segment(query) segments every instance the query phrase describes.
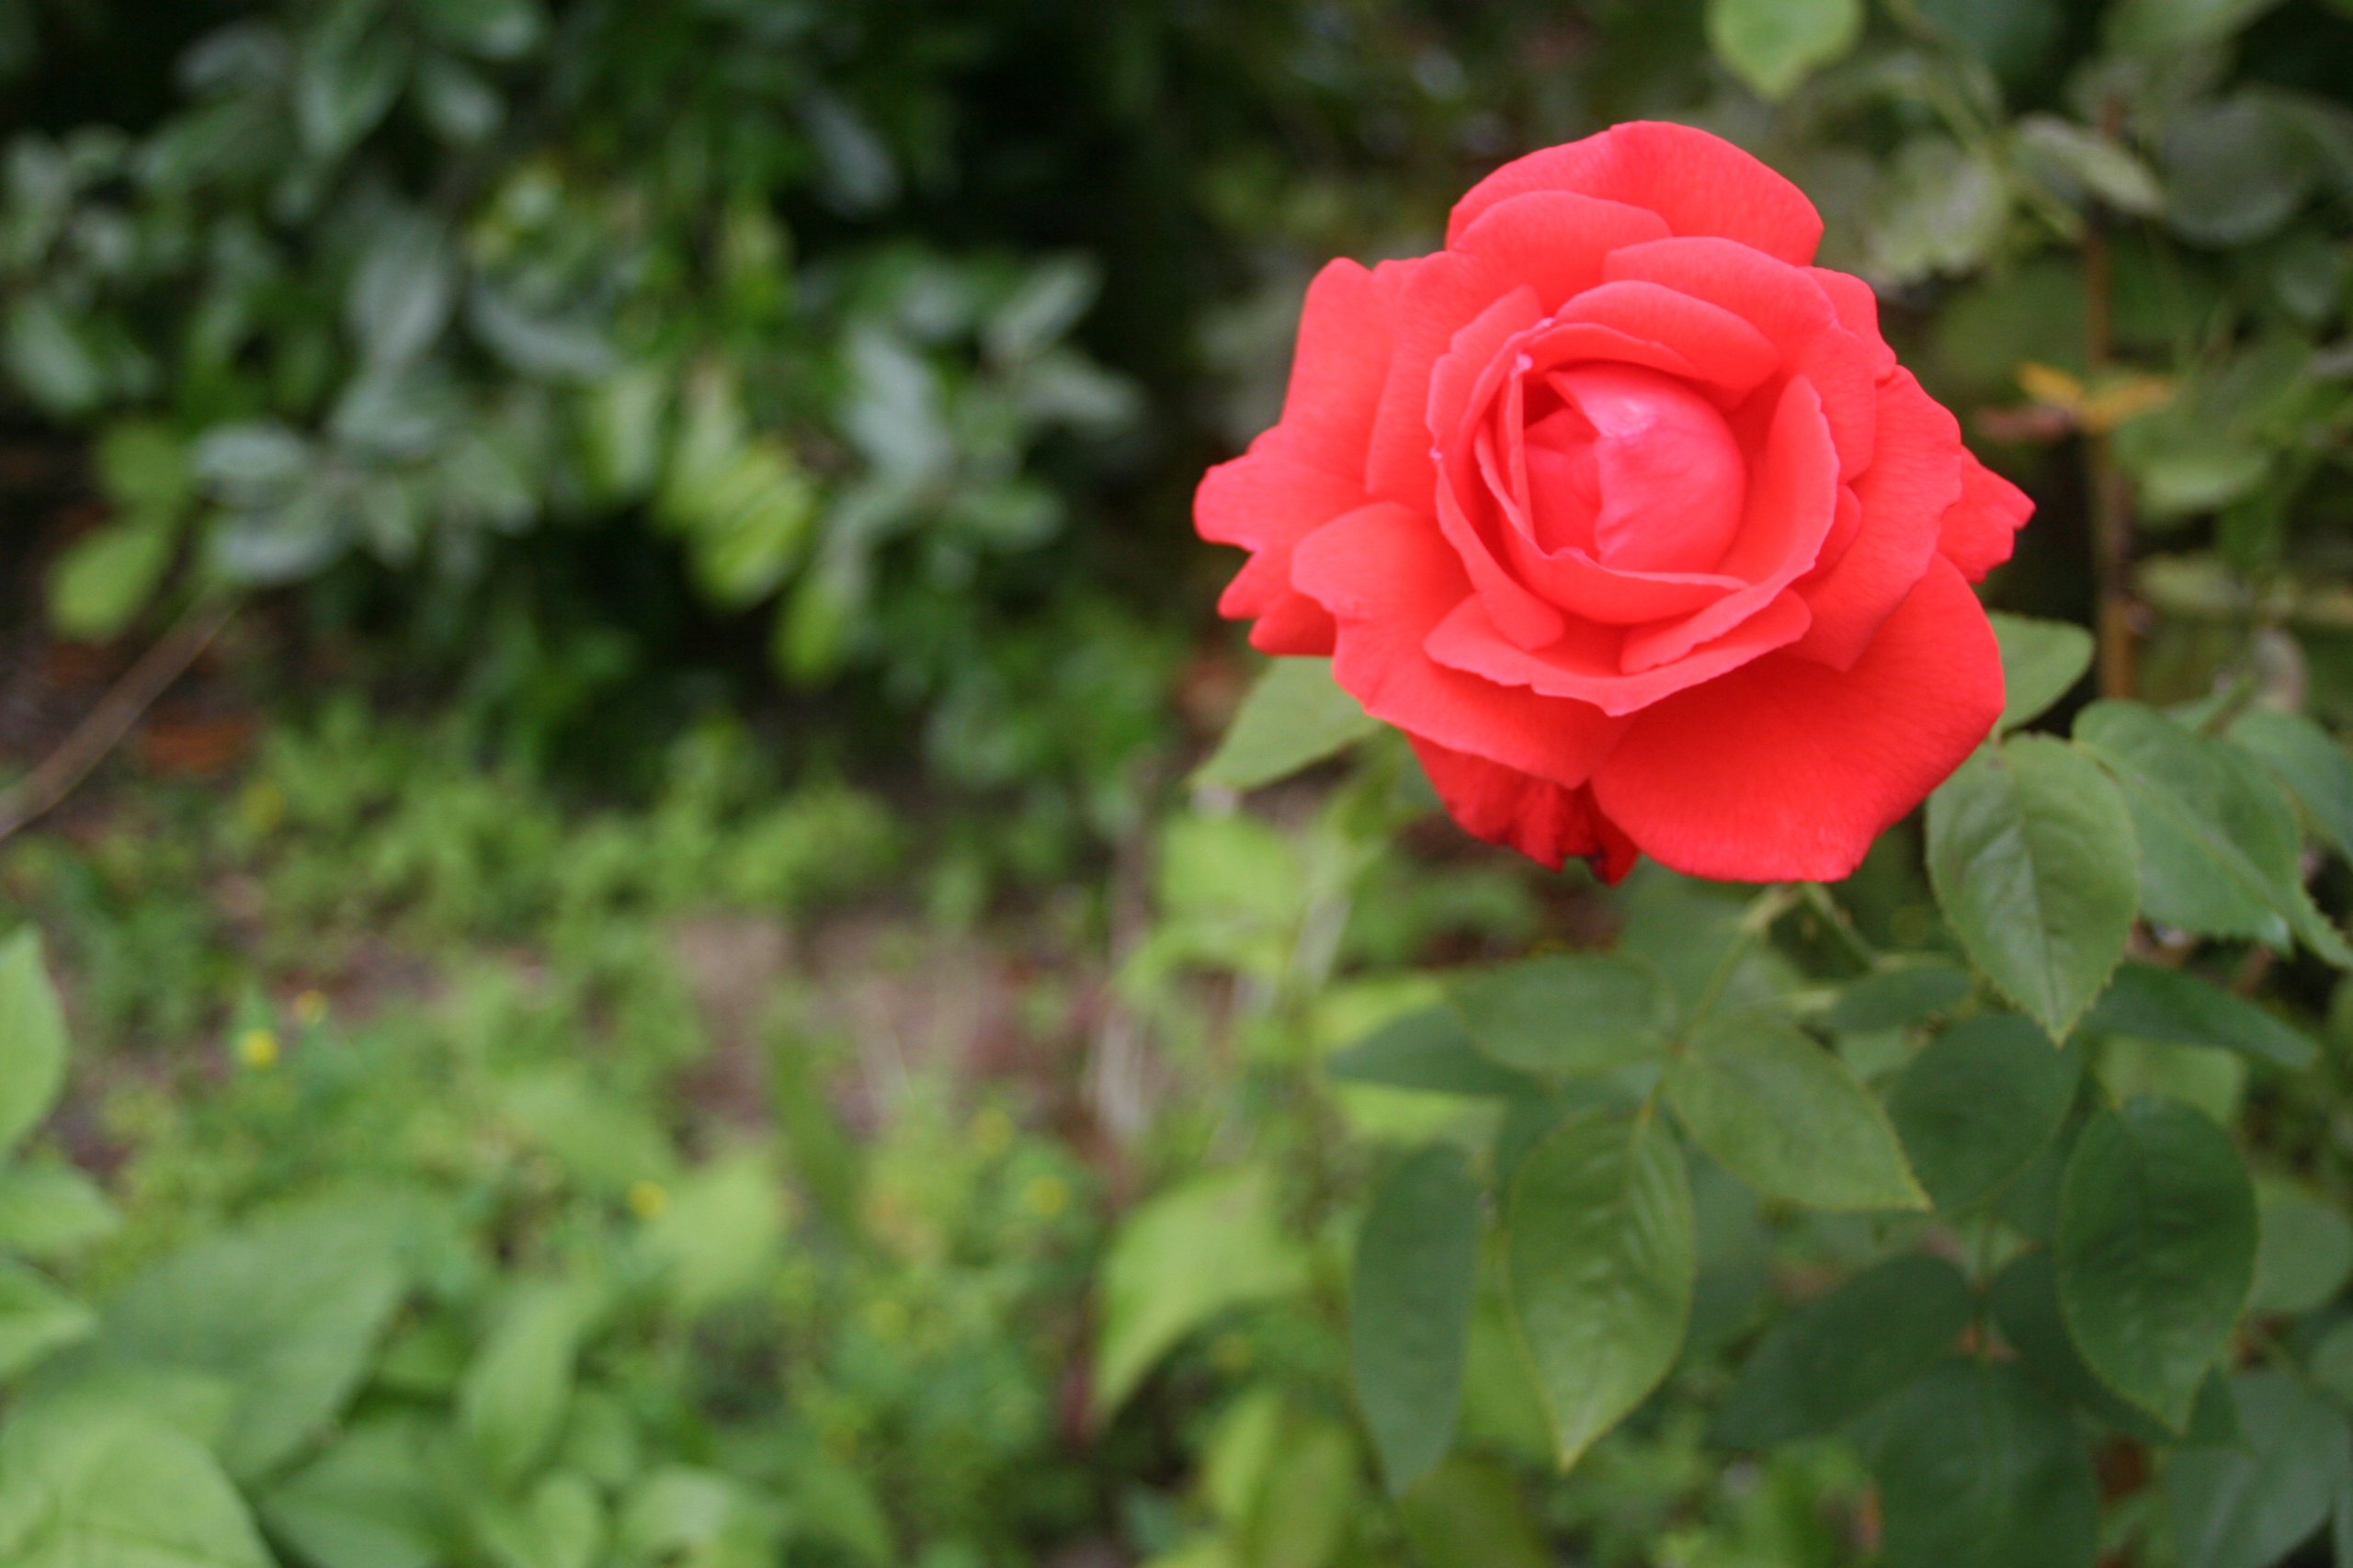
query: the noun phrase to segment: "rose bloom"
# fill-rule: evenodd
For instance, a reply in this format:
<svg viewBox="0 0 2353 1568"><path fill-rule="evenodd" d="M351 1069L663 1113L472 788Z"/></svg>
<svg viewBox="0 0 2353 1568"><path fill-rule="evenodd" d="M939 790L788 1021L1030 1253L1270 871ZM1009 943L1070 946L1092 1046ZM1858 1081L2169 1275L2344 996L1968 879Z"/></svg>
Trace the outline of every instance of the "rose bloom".
<svg viewBox="0 0 2353 1568"><path fill-rule="evenodd" d="M1281 422L1204 479L1196 502L1199 533L1252 552L1220 604L1268 654L1331 655L1335 678L1374 716L1405 732L1446 808L1470 832L1555 868L1577 855L1615 881L1642 853L1694 876L1745 881L1839 879L1987 735L2004 703L1997 645L1970 585L2005 559L2032 504L1964 449L1954 416L1925 393L1881 337L1868 284L1811 265L1823 225L1797 187L1731 143L1686 126L1636 121L1507 164L1461 199L1439 253L1371 267L1335 260L1310 286Z"/></svg>

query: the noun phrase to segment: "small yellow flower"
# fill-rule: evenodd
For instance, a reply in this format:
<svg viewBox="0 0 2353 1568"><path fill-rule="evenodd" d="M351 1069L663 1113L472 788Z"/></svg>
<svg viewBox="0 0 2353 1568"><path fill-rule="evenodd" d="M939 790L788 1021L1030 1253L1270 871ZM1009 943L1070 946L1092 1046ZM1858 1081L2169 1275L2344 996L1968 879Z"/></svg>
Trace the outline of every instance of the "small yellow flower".
<svg viewBox="0 0 2353 1568"><path fill-rule="evenodd" d="M1057 1219L1068 1210L1072 1198L1069 1183L1060 1176L1049 1174L1034 1176L1023 1187L1020 1200L1025 1209L1040 1220Z"/></svg>
<svg viewBox="0 0 2353 1568"><path fill-rule="evenodd" d="M323 993L315 989L307 989L297 995L293 1003L293 1012L297 1021L305 1028L315 1028L325 1020L329 1012L329 1001Z"/></svg>
<svg viewBox="0 0 2353 1568"><path fill-rule="evenodd" d="M256 1027L245 1029L237 1039L235 1048L238 1058L246 1068L264 1071L275 1065L280 1056L280 1045L276 1033L269 1028Z"/></svg>
<svg viewBox="0 0 2353 1568"><path fill-rule="evenodd" d="M667 1211L671 1203L671 1194L665 1186L651 1179L642 1179L631 1184L625 1193L625 1201L631 1211L642 1220L649 1221L658 1219Z"/></svg>

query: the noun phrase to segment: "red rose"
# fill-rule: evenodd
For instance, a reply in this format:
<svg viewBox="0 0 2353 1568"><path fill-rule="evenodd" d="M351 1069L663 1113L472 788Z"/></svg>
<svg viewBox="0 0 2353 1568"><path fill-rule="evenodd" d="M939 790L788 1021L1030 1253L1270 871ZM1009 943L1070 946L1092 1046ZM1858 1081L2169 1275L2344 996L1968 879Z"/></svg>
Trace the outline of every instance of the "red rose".
<svg viewBox="0 0 2353 1568"><path fill-rule="evenodd" d="M2006 557L2031 503L1965 451L1953 416L1924 393L1878 334L1874 295L1859 278L1810 266L1822 223L1801 191L1749 155L1707 133L1669 123L1631 123L1505 165L1458 203L1442 252L1371 268L1336 260L1309 289L1282 422L1204 479L1196 504L1199 533L1253 552L1221 602L1267 653L1333 656L1335 677L1375 716L1405 731L1448 809L1468 831L1554 867L1576 854L1616 880L1641 852L1692 875L1746 881L1840 878L1987 734L2003 704L1997 645L1969 585Z"/></svg>

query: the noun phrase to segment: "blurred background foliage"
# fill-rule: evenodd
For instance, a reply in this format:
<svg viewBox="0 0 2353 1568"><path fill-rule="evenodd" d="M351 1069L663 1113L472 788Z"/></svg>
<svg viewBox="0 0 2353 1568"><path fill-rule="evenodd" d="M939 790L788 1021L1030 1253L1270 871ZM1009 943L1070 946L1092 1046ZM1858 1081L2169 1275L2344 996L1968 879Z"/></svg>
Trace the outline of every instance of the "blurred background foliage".
<svg viewBox="0 0 2353 1568"><path fill-rule="evenodd" d="M1427 968L1623 932L1663 955L1726 911L1658 877L1617 902L1404 827L1422 802L1386 767L1241 817L1212 790L1186 810L1179 768L1233 708L1245 665L1208 609L1232 561L1190 537L1190 486L1273 416L1304 280L1326 258L1427 251L1454 195L1504 158L1640 115L1706 124L1788 171L1825 212L1824 261L1869 277L1904 358L2041 508L1992 601L2100 628L2102 690L2173 702L2226 687L2353 723L2353 5L2325 0L0 0L0 574L10 615L0 746L31 765L141 651L237 612L124 761L0 859L0 892L47 934L76 1045L62 1106L0 1176L1 1558L89 1568L176 1518L168 1563L385 1568L888 1562L1271 1568L1538 1562L1813 1568L1879 1560L1870 1479L1836 1443L1726 1463L1704 1415L1764 1308L1870 1256L1862 1224L1759 1213L1727 1178L1699 1192L1711 1262L1690 1358L1663 1398L1564 1482L1551 1479L1499 1315L1479 1308L1461 1454L1399 1506L1381 1502L1345 1393L1345 1251L1374 1143L1430 1124L1427 1096L1323 1080L1320 1056L1435 993ZM2153 1046L2131 1071L2246 1122L2266 1180L2298 1181L2323 1282L2280 1292L2306 1312L2352 1269L2353 996L2297 970L2279 985L2334 1063L2294 1085L2201 1048ZM2127 1456L2102 1475L2125 1562L2258 1564L2171 1535L2164 1498ZM1926 892L1883 866L1853 892L1875 940L1917 941Z"/></svg>

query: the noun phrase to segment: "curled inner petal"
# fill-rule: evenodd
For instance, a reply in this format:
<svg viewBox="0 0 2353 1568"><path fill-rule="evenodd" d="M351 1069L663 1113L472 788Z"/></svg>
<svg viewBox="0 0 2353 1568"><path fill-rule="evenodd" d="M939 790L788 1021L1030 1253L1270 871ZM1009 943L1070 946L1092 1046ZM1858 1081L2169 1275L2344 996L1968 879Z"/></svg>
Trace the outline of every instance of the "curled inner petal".
<svg viewBox="0 0 2353 1568"><path fill-rule="evenodd" d="M1524 439L1529 491L1528 525L1534 543L1548 554L1576 549L1618 570L1642 572L1706 572L1716 566L1739 525L1745 484L1745 462L1732 432L1715 407L1686 384L1656 371L1621 364L1588 363L1556 372L1546 379L1557 405L1528 426Z"/></svg>

